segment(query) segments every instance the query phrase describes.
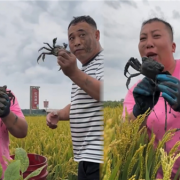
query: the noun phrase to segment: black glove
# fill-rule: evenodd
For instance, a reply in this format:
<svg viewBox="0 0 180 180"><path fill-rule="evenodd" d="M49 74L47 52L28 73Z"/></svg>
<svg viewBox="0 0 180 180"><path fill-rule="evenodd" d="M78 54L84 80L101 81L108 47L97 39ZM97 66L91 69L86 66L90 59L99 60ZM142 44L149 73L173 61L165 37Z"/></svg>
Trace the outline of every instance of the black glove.
<svg viewBox="0 0 180 180"><path fill-rule="evenodd" d="M5 116L9 115L10 111L10 107L11 103L7 94L1 92L0 95L0 118L7 117Z"/></svg>
<svg viewBox="0 0 180 180"><path fill-rule="evenodd" d="M133 113L135 117L139 116L140 114L144 114L150 107L150 110L155 106L158 101L160 94L160 92L155 85L149 78L145 77L146 78L143 78L141 82L137 84L133 91L133 95L136 103L133 108ZM153 97L153 93L154 95L154 100Z"/></svg>
<svg viewBox="0 0 180 180"><path fill-rule="evenodd" d="M158 81L158 85L157 85L159 90L162 92L162 98L163 96L166 101L167 101L174 111L180 112L180 81L176 78L170 75L162 74L160 74L156 76L156 80Z"/></svg>

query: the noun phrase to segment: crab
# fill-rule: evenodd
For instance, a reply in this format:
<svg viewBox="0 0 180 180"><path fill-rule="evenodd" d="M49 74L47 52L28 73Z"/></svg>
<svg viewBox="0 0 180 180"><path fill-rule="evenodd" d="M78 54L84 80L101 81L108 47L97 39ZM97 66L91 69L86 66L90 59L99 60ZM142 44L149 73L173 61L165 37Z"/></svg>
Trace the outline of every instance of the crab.
<svg viewBox="0 0 180 180"><path fill-rule="evenodd" d="M10 90L7 90L7 86L5 85L1 87L0 88L0 97L3 97L4 94L7 94L9 98L10 101L13 100L13 105L15 101L15 97Z"/></svg>
<svg viewBox="0 0 180 180"><path fill-rule="evenodd" d="M57 45L56 44L57 38L54 38L53 41L53 47L52 47L47 43L43 43L49 46L49 48L45 47L40 48L38 51L42 51L40 50L45 49L51 52L45 52L41 53L37 59L37 64L42 55L42 59L44 63L45 55L51 55L58 56L58 53L59 49L66 49L68 45L69 44L63 43L63 46ZM59 70L60 72L61 68L61 66Z"/></svg>
<svg viewBox="0 0 180 180"><path fill-rule="evenodd" d="M136 59L131 57L127 63L124 70L124 74L127 78L126 73L128 72L130 74L128 71L129 66L131 66L136 70L140 72L138 73L136 73L129 76L127 81L126 84L127 89L131 78L137 76L141 74L147 77L148 78L150 78L153 83L154 81L155 87L158 82L156 82L155 77L156 79L156 75L160 74L164 74L171 75L168 71L162 71L164 70L164 66L156 61L149 57L142 57L142 64ZM167 106L166 101L164 98L165 104L165 111L166 115L165 120L165 127L164 129L166 133L167 127ZM154 94L153 96L153 105L154 103Z"/></svg>
<svg viewBox="0 0 180 180"><path fill-rule="evenodd" d="M130 82L131 78L137 76L141 74L149 78L154 82L155 82L155 79L156 75L161 74L171 74L167 71L163 72L164 68L164 66L156 61L149 57L142 57L142 64L137 60L139 59L133 58L131 57L127 63L124 69L124 75L128 78L127 80L126 85L127 89L129 89L128 86ZM131 66L136 70L140 72L138 73L132 74L128 77L127 77L126 73L128 73L130 74L128 71L129 66Z"/></svg>

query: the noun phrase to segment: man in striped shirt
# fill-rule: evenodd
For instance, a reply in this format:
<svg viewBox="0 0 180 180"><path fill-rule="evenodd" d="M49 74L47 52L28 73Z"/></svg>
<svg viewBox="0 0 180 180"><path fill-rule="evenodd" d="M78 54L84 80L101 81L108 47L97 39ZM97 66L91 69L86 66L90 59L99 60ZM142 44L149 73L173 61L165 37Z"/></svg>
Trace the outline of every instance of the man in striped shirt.
<svg viewBox="0 0 180 180"><path fill-rule="evenodd" d="M65 50L60 50L58 57L58 63L61 67L64 74L69 77L72 81L71 99L71 103L64 108L58 111L57 114L51 113L47 115L47 125L53 129L57 127L58 121L63 120L70 120L71 133L73 146L74 158L75 161L79 162L78 171L78 180L100 180L99 167L100 163L103 163L103 120L101 88L102 88L103 74L104 67L103 64L104 60L103 51L99 41L100 37L100 33L98 29L95 21L89 16L81 16L73 19L70 23L68 27L68 33L69 45L71 52L70 54ZM82 65L81 69L78 68L76 58L80 61Z"/></svg>

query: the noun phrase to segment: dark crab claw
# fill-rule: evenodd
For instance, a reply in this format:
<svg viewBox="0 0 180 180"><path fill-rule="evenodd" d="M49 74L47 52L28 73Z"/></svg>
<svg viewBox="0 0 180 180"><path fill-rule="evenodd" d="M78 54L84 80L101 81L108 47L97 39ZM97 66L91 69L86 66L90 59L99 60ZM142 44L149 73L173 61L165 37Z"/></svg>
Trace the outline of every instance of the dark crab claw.
<svg viewBox="0 0 180 180"><path fill-rule="evenodd" d="M129 65L126 65L125 67L124 74L128 79L128 76L126 74L128 73L130 76L130 72L129 74L128 69Z"/></svg>
<svg viewBox="0 0 180 180"><path fill-rule="evenodd" d="M37 63L39 64L39 59L40 59L42 55L41 53L37 59Z"/></svg>
<svg viewBox="0 0 180 180"><path fill-rule="evenodd" d="M43 48L43 47L39 49L38 52L42 50Z"/></svg>
<svg viewBox="0 0 180 180"><path fill-rule="evenodd" d="M126 74L126 73L130 74L128 70L128 69L131 64L132 58L130 58L126 64L124 70L124 75L128 78Z"/></svg>
<svg viewBox="0 0 180 180"><path fill-rule="evenodd" d="M126 73L129 73L130 74L128 71L129 66L132 66L135 70L140 71L141 64L140 63L137 59L131 57L128 61L125 67L124 72L124 74L127 78Z"/></svg>
<svg viewBox="0 0 180 180"><path fill-rule="evenodd" d="M68 45L69 44L63 43L64 48L66 49Z"/></svg>
<svg viewBox="0 0 180 180"><path fill-rule="evenodd" d="M53 46L54 48L57 40L57 37L53 39Z"/></svg>

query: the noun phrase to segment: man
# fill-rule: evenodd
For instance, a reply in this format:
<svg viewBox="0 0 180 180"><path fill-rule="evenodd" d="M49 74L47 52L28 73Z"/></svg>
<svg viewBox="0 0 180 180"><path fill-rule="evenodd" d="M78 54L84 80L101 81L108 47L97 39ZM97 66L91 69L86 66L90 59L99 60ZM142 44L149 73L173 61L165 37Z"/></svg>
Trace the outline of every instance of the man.
<svg viewBox="0 0 180 180"><path fill-rule="evenodd" d="M139 82L134 85L128 92L124 101L124 108L123 115L125 115L125 109L126 107L129 114L130 121L136 119L139 115L144 114L149 108L155 110L146 118L145 123L146 124L149 136L150 137L152 130L156 137L155 142L155 146L157 146L158 142L161 141L163 136L165 132L165 125L166 111L165 109L164 98L167 102L167 130L171 129L180 128L180 63L180 59L174 59L173 54L176 49L176 44L174 43L173 32L171 25L167 22L163 20L157 18L153 18L144 22L141 29L140 33L139 42L139 52L142 58L145 56L153 58L156 61L164 65L164 71L168 71L171 75L160 74L156 76L156 80L157 84L156 89L154 84L151 80L146 77ZM168 153L177 141L179 141L180 135L179 130L172 139L166 143L166 150ZM180 165L180 157L173 166L171 179L173 179ZM163 179L163 173L161 169L159 169L156 179ZM152 100L154 95L154 101Z"/></svg>
<svg viewBox="0 0 180 180"><path fill-rule="evenodd" d="M75 161L79 162L78 171L78 180L99 180L99 164L103 162L103 118L101 96L101 91L103 76L103 55L101 46L99 41L100 37L100 33L96 25L95 21L89 16L81 16L73 19L68 27L68 33L69 45L71 53L68 53L64 50L59 50L58 63L61 67L64 74L69 77L72 81L71 103L64 108L58 111L56 116L52 113L47 115L47 125L52 129L56 128L59 120L69 120L70 118L70 123L72 139L74 156ZM77 66L76 58L81 62L82 66L81 71Z"/></svg>
<svg viewBox="0 0 180 180"><path fill-rule="evenodd" d="M11 102L8 97L7 94L1 92L0 95L0 164L2 165L3 171L2 177L0 177L0 180L4 178L4 173L7 167L7 165L3 158L3 156L7 159L12 159L10 158L9 149L9 136L8 132L10 132L14 137L19 138L23 138L27 136L28 125L25 119L20 107L19 106L18 101L15 95L12 93L15 97L14 105L12 100Z"/></svg>

